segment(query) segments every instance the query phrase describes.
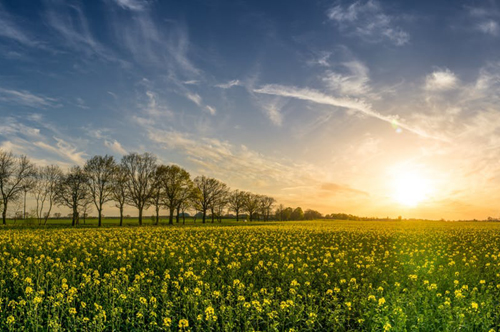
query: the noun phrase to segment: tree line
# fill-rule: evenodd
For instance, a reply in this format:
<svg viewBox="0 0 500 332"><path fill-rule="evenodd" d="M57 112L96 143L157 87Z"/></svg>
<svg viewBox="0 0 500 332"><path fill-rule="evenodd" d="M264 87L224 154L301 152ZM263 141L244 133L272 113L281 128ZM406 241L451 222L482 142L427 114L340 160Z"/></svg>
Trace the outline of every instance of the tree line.
<svg viewBox="0 0 500 332"><path fill-rule="evenodd" d="M111 155L95 156L85 162L85 166L74 166L65 172L57 165L37 166L25 156L17 156L9 152L0 150L0 184L2 223L6 224L8 210L11 204L20 200L29 193L35 201L35 214L39 224L46 224L52 212L54 206L62 206L71 209L72 225L78 225L81 212L86 212L91 204L95 207L98 217L98 226L102 226L103 208L105 204L113 202L120 214L119 225L123 225L125 205L135 207L138 211L138 224L143 225L143 212L151 207L155 210L154 223L158 224L160 220L160 209L165 208L169 211L168 220L169 224L173 224L175 214L176 222L189 209L193 209L202 214L202 222L206 223L207 217L211 217L211 221L221 221L225 211L235 212L237 222L245 212L251 221L258 217L264 220L272 218L275 198L238 190L232 190L220 180L202 175L192 179L190 173L178 165L163 165L158 163L156 156L150 153L131 153L122 157L119 163Z"/></svg>

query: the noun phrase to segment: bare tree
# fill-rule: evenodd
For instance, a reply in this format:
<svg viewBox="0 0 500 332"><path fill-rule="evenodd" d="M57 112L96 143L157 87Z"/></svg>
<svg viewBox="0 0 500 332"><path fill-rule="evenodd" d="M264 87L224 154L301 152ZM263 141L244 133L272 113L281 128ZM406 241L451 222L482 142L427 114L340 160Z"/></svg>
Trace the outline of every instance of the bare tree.
<svg viewBox="0 0 500 332"><path fill-rule="evenodd" d="M121 165L118 165L115 170L112 181L112 197L115 202L115 206L119 209L120 214L120 218L119 225L123 227L123 215L124 207L126 202L127 194L127 173Z"/></svg>
<svg viewBox="0 0 500 332"><path fill-rule="evenodd" d="M112 156L104 155L106 156L95 156L87 161L84 167L84 170L87 176L87 184L94 204L97 210L98 216L98 226L102 227L102 210L104 204L112 199L113 190L113 178L116 167L116 162Z"/></svg>
<svg viewBox="0 0 500 332"><path fill-rule="evenodd" d="M203 223L206 223L206 213L209 208L213 207L214 201L227 189L227 185L216 179L203 176L199 176L194 179L196 194L194 200L196 204L196 208L202 212L203 216Z"/></svg>
<svg viewBox="0 0 500 332"><path fill-rule="evenodd" d="M184 185L182 190L181 190L177 200L177 209L176 220L178 224L179 222L179 215L180 211L182 211L183 217L183 224L185 224L185 215L184 217L185 210L192 206L192 198L195 197L194 185L193 181L190 180L192 179L188 179L187 183Z"/></svg>
<svg viewBox="0 0 500 332"><path fill-rule="evenodd" d="M190 192L192 189L192 182L190 178L190 174L182 168L176 165L170 165L168 166L162 166L161 178L162 180L162 185L164 192L164 204L169 210L169 224L173 224L173 216L175 211L177 210L177 222L179 222L179 211L182 203L190 197Z"/></svg>
<svg viewBox="0 0 500 332"><path fill-rule="evenodd" d="M260 196L252 193L246 193L245 198L245 209L249 214L249 218L252 222L256 212L258 211L260 203Z"/></svg>
<svg viewBox="0 0 500 332"><path fill-rule="evenodd" d="M150 204L150 200L154 190L154 175L156 167L156 157L149 153L140 154L132 153L123 157L121 163L127 177L126 185L127 191L127 200L129 204L135 207L139 210L139 225L142 225L143 215L143 210L148 208Z"/></svg>
<svg viewBox="0 0 500 332"><path fill-rule="evenodd" d="M91 193L89 191L89 195L86 199L82 200L81 205L80 203L81 209L80 207L82 217L83 219L83 224L86 224L86 220L91 212L92 212L92 205L94 202L94 200ZM79 218L77 221L79 222Z"/></svg>
<svg viewBox="0 0 500 332"><path fill-rule="evenodd" d="M229 194L228 199L229 208L230 210L235 212L237 221L239 221L239 217L240 213L244 208L246 195L246 192L237 190L235 190Z"/></svg>
<svg viewBox="0 0 500 332"><path fill-rule="evenodd" d="M221 193L217 199L215 201L215 205L214 203L216 216L220 224L222 222L222 218L224 214L224 209L227 207L228 203L229 191L226 189L225 191Z"/></svg>
<svg viewBox="0 0 500 332"><path fill-rule="evenodd" d="M57 204L65 206L72 210L72 226L78 225L79 219L79 208L88 200L90 196L87 176L80 166L75 166L70 169L68 173L64 175L57 185L55 200Z"/></svg>
<svg viewBox="0 0 500 332"><path fill-rule="evenodd" d="M63 176L63 173L59 167L52 164L51 166L41 167L37 169L36 176L36 180L32 192L36 202L36 214L39 225L46 224L48 219L50 216L56 194L57 185Z"/></svg>
<svg viewBox="0 0 500 332"><path fill-rule="evenodd" d="M160 165L156 167L153 178L153 191L151 197L151 203L155 208L156 215L155 216L155 225L159 225L159 214L162 203L162 200L165 194L165 191L162 185L166 170L164 169L168 166Z"/></svg>
<svg viewBox="0 0 500 332"><path fill-rule="evenodd" d="M273 197L271 197L263 195L264 196L260 196L260 206L261 212L264 217L264 220L269 221L269 218L271 213L272 207L276 201Z"/></svg>
<svg viewBox="0 0 500 332"><path fill-rule="evenodd" d="M15 157L11 152L7 152L0 150L0 192L2 200L2 221L5 226L6 222L6 219L9 202L19 199L22 194L30 184L35 172L35 167L26 156Z"/></svg>

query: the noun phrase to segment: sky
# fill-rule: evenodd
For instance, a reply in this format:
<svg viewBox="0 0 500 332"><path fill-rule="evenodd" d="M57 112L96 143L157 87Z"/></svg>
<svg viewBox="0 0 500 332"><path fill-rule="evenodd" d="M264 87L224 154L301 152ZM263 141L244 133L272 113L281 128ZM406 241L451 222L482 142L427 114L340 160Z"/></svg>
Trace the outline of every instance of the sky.
<svg viewBox="0 0 500 332"><path fill-rule="evenodd" d="M152 152L165 164L175 163L187 169L194 176L202 174L220 179L233 188L270 195L286 205L315 209L323 213L342 212L365 216L461 219L500 217L500 4L493 1L357 1L295 0L291 1L191 0L178 1L140 0L8 0L0 0L0 148L28 156L38 164L81 165L93 155L111 154L118 159L129 152Z"/></svg>

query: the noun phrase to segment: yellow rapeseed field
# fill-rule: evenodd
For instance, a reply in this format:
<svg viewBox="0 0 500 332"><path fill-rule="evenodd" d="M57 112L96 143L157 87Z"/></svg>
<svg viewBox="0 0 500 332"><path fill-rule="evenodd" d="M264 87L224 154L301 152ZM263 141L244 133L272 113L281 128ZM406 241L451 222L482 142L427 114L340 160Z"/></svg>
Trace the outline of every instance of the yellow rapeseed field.
<svg viewBox="0 0 500 332"><path fill-rule="evenodd" d="M490 223L312 221L249 226L108 228L102 229L0 229L0 330L156 331L212 331L345 331L364 330L387 331L496 331L500 324L500 224Z"/></svg>

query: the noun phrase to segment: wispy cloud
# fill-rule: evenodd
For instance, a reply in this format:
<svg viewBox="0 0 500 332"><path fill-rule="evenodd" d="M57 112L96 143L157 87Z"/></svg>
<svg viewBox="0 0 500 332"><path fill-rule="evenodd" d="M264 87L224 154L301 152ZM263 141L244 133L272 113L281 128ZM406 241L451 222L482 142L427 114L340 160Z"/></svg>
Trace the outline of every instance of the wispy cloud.
<svg viewBox="0 0 500 332"><path fill-rule="evenodd" d="M121 143L116 140L108 141L110 140L105 140L104 143L104 145L114 152L119 154L121 155L125 155L129 152L122 147Z"/></svg>
<svg viewBox="0 0 500 332"><path fill-rule="evenodd" d="M431 134L421 129L406 124L400 120L398 116L390 115L384 115L373 110L369 104L360 100L345 97L343 98L338 98L326 95L313 89L292 87L277 85L266 85L258 89L254 89L254 92L272 95L295 98L320 104L335 106L362 113L363 114L392 124L396 124L401 128L423 137L446 141L446 138Z"/></svg>
<svg viewBox="0 0 500 332"><path fill-rule="evenodd" d="M373 41L389 40L396 45L400 46L408 43L410 39L410 34L393 23L398 18L386 13L379 2L374 0L367 1L356 1L347 6L336 5L329 9L327 13L328 18L336 23L340 29L349 33L360 37L366 40Z"/></svg>
<svg viewBox="0 0 500 332"><path fill-rule="evenodd" d="M186 97L197 105L200 106L202 106L202 100L201 96L196 93L194 93L188 92L187 94L186 92Z"/></svg>
<svg viewBox="0 0 500 332"><path fill-rule="evenodd" d="M330 89L344 95L358 96L365 95L371 90L369 83L370 80L369 75L369 69L360 61L353 60L351 61L342 63L340 67L345 71L343 72L327 71L325 75L322 79Z"/></svg>
<svg viewBox="0 0 500 332"><path fill-rule="evenodd" d="M147 101L147 105L142 109L149 115L155 117L166 116L171 117L173 114L163 102L159 101L159 98L157 94L152 91L146 91Z"/></svg>
<svg viewBox="0 0 500 332"><path fill-rule="evenodd" d="M118 6L124 9L135 11L140 11L144 10L148 7L149 3L149 1L145 0L113 0Z"/></svg>
<svg viewBox="0 0 500 332"><path fill-rule="evenodd" d="M41 108L54 107L58 106L58 101L57 99L44 96L40 95L36 95L28 91L22 90L14 90L10 89L0 88L0 101L18 105L27 106L35 108Z"/></svg>
<svg viewBox="0 0 500 332"><path fill-rule="evenodd" d="M41 42L37 40L26 31L17 24L15 23L15 19L5 11L1 3L0 4L0 37L8 38L17 42L25 46L32 47L38 47L43 46Z"/></svg>
<svg viewBox="0 0 500 332"><path fill-rule="evenodd" d="M483 32L490 35L497 36L499 33L500 28L498 23L492 20L488 20L478 24L478 29Z"/></svg>
<svg viewBox="0 0 500 332"><path fill-rule="evenodd" d="M114 0L112 6L128 7L129 11L118 15L113 15L111 22L118 42L123 47L131 54L139 65L146 66L154 66L170 73L180 73L182 77L182 82L193 82L199 79L202 73L193 63L189 58L188 54L191 50L191 44L189 38L187 26L181 22L171 20L157 19L152 8L146 1Z"/></svg>
<svg viewBox="0 0 500 332"><path fill-rule="evenodd" d="M428 75L427 75L424 88L430 91L444 91L453 89L457 87L459 83L459 80L455 74L448 69L443 70L438 70Z"/></svg>
<svg viewBox="0 0 500 332"><path fill-rule="evenodd" d="M212 116L215 116L217 112L217 111L214 107L207 105L206 108Z"/></svg>
<svg viewBox="0 0 500 332"><path fill-rule="evenodd" d="M84 152L78 151L76 147L70 143L60 138L54 136L53 138L56 142L55 146L42 141L37 141L32 144L36 146L54 154L58 155L79 165L83 165L85 162L85 158L86 154Z"/></svg>
<svg viewBox="0 0 500 332"><path fill-rule="evenodd" d="M236 185L241 189L276 195L277 198L289 198L294 195L288 189L292 187L302 187L301 193L311 193L312 200L317 199L318 190L323 190L323 194L327 191L332 195L344 194L348 193L359 196L366 196L365 192L359 191L348 186L338 185L329 180L330 176L323 170L311 164L297 163L290 160L280 160L266 156L243 145L235 145L227 141L185 133L170 129L162 129L142 123L147 131L149 139L163 149L177 151L183 154L188 162L196 166L198 172L219 178L232 185ZM301 203L308 204L307 199Z"/></svg>
<svg viewBox="0 0 500 332"><path fill-rule="evenodd" d="M114 53L98 41L94 36L92 32L88 21L81 6L74 4L69 4L55 0L45 0L46 8L45 18L47 23L63 40L66 46L73 50L90 57L94 56L107 61L117 62L126 66L126 62L116 57Z"/></svg>
<svg viewBox="0 0 500 332"><path fill-rule="evenodd" d="M224 89L228 89L235 86L239 86L241 84L239 80L235 79L236 80L232 80L226 83L221 84L217 84L216 87Z"/></svg>

